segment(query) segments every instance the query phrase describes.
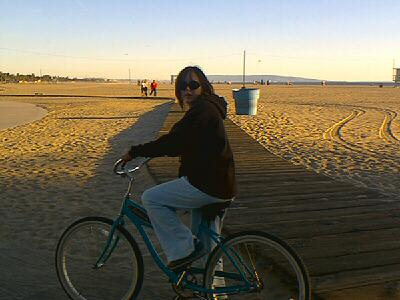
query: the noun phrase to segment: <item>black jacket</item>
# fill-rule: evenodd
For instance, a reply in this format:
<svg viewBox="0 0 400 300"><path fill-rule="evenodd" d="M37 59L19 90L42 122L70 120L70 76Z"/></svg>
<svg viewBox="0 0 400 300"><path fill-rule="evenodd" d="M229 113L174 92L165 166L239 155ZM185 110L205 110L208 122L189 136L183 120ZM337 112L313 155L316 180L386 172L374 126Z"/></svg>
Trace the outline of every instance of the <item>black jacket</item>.
<svg viewBox="0 0 400 300"><path fill-rule="evenodd" d="M131 147L130 153L132 157L139 157L179 156L181 164L179 170L179 176L186 176L191 184L200 190L214 197L225 199L231 198L236 195L236 187L235 172L233 156L225 130L223 121L226 117L227 109L227 105L224 99L215 95L201 95L192 106L185 114L182 119L175 124L168 133L160 137L156 140L148 143Z"/></svg>

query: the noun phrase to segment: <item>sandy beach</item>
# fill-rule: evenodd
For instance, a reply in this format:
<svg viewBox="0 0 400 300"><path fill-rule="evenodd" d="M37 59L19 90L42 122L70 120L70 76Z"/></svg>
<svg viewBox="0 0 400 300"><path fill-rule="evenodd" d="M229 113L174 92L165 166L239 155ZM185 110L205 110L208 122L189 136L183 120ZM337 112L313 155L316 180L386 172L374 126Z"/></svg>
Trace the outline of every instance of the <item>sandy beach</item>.
<svg viewBox="0 0 400 300"><path fill-rule="evenodd" d="M163 100L136 100L72 97L10 97L0 97L0 103L29 103L45 109L48 113L41 119L16 127L0 130L0 158L2 165L0 172L0 215L2 219L0 230L0 281L0 299L67 299L57 281L54 268L54 251L59 237L68 224L83 216L92 215L114 216L118 210L126 182L112 175L111 168L114 161L132 144L145 142L154 138L163 122L170 104ZM216 92L226 98L229 104L229 117L239 126L271 152L290 161L333 178L376 189L390 196L391 201L400 200L400 116L400 89L371 87L317 86L262 86L258 116L235 116L231 89L238 86L215 85ZM2 86L1 95L32 95L36 93L65 95L128 96L139 96L139 86L123 84L11 84ZM146 280L139 299L171 299L173 295L164 277L151 281L158 273L147 254L145 258ZM144 172L138 180L137 197L147 187L155 183ZM160 86L159 96L173 97L173 85L165 84ZM371 297L353 298L346 295L346 299L375 299ZM337 295L336 299L345 299Z"/></svg>
<svg viewBox="0 0 400 300"><path fill-rule="evenodd" d="M277 155L296 164L302 165L309 169L329 176L339 180L350 181L356 185L370 187L390 196L394 200L400 200L400 137L400 117L398 116L400 108L400 89L396 88L325 86L308 87L304 86L272 86L268 88L262 88L257 116L235 116L232 101L230 118L267 149ZM217 90L231 100L230 90L222 88Z"/></svg>
<svg viewBox="0 0 400 300"><path fill-rule="evenodd" d="M0 299L67 299L57 280L54 267L54 253L57 241L66 226L81 217L89 215L101 215L113 218L117 214L126 185L125 181L113 175L111 171L113 163L133 144L148 141L156 136L170 105L168 101L150 100L124 100L88 98L10 98L0 98L0 102L5 101L29 102L47 110L48 114L43 118L31 123L0 131L0 159L2 163L0 174L0 196L2 224L0 228L0 279L2 283L0 290ZM137 194L141 193L143 189L154 184L149 180L149 176L138 177ZM154 288L143 288L142 299L153 299ZM145 258L147 269L146 276L152 276L151 261ZM167 282L164 288L169 289Z"/></svg>

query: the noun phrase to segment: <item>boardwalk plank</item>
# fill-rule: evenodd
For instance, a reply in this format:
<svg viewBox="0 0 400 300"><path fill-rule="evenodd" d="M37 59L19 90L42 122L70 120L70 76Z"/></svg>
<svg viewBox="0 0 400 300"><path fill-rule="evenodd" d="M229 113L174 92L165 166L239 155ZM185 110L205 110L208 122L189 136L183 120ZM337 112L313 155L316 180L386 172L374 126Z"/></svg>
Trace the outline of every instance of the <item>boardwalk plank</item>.
<svg viewBox="0 0 400 300"><path fill-rule="evenodd" d="M244 223L246 230L264 230L280 237L286 240L306 239L324 236L338 235L346 233L397 228L393 218L389 218L383 213L378 213L374 214L353 216L338 216L321 220L301 220L271 221L267 217L265 223L251 224ZM232 224L227 221L225 224L225 230L229 233L234 233L243 230L243 224Z"/></svg>
<svg viewBox="0 0 400 300"><path fill-rule="evenodd" d="M400 235L400 205L392 202L379 192L332 179L324 175L315 173L299 165L295 165L276 156L253 139L231 121L226 119L225 124L235 159L239 193L230 210L225 221L224 229L227 234L244 230L257 230L266 231L281 237L294 247L308 266L312 280L313 288L316 292L324 292L379 283L389 281L400 280ZM149 164L149 171L159 183L176 178L179 162L177 158L162 158L153 160ZM171 126L183 116L183 112L175 105L168 116L159 134L166 134Z"/></svg>

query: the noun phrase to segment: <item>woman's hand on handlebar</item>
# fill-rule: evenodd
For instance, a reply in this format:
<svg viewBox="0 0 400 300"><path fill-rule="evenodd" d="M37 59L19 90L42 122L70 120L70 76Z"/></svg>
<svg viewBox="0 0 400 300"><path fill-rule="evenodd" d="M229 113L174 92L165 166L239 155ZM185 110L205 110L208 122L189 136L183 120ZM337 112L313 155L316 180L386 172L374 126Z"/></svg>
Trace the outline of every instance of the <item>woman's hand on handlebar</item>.
<svg viewBox="0 0 400 300"><path fill-rule="evenodd" d="M124 165L128 162L132 160L133 158L130 153L129 150L128 152L124 154L121 158L121 161L122 159Z"/></svg>
<svg viewBox="0 0 400 300"><path fill-rule="evenodd" d="M114 165L113 172L118 175L125 176L126 176L126 173L124 168L127 163L133 159L133 158L129 152L129 151L119 158Z"/></svg>
<svg viewBox="0 0 400 300"><path fill-rule="evenodd" d="M121 176L129 176L128 174L136 171L139 170L142 165L148 162L151 158L145 158L142 162L132 169L126 170L125 171L125 166L128 162L132 160L134 158L130 155L132 154L128 152L125 154L119 159L115 162L113 170L114 173ZM132 179L134 178L132 177L131 177Z"/></svg>

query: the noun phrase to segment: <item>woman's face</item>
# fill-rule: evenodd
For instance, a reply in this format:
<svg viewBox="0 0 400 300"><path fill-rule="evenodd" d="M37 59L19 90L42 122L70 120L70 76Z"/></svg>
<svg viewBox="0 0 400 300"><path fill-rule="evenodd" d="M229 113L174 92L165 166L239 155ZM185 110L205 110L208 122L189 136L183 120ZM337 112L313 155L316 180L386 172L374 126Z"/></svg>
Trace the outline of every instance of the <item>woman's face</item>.
<svg viewBox="0 0 400 300"><path fill-rule="evenodd" d="M196 73L192 72L191 72L187 74L186 75L180 83L180 91L182 100L188 104L190 106L199 95L201 95L202 91L202 87L201 87L199 78Z"/></svg>

